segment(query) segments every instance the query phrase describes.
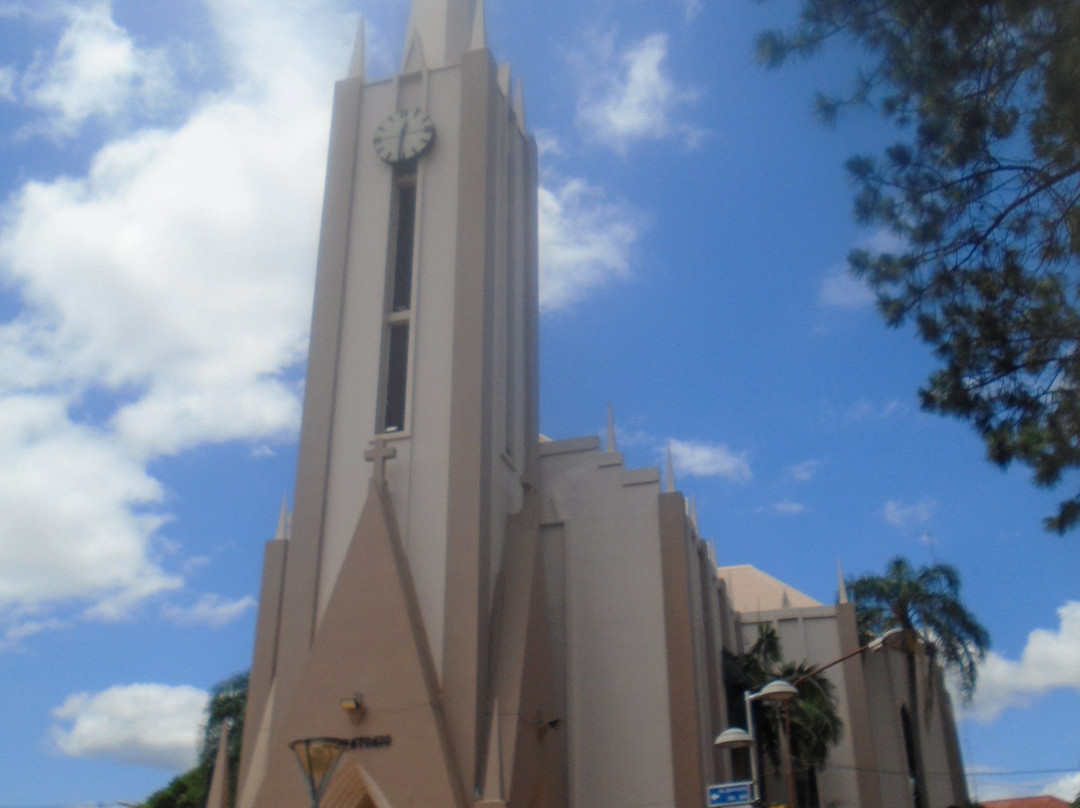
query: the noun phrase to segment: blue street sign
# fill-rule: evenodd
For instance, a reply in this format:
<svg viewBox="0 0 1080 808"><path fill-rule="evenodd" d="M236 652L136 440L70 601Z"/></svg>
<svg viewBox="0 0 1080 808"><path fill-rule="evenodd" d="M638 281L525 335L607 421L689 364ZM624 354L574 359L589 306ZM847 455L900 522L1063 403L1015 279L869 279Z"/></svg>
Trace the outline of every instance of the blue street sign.
<svg viewBox="0 0 1080 808"><path fill-rule="evenodd" d="M707 808L717 808L721 806L731 806L750 805L753 800L752 782L735 782L731 783L710 785L707 791Z"/></svg>

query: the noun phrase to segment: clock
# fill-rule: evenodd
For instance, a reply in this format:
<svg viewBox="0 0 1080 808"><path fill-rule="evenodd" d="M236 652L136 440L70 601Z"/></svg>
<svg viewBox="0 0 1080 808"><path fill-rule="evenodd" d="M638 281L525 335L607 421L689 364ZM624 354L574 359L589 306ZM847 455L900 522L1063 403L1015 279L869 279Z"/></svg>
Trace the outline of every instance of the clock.
<svg viewBox="0 0 1080 808"><path fill-rule="evenodd" d="M374 140L374 146L377 154L384 161L390 164L403 163L419 157L430 147L435 135L435 126L431 119L419 108L408 110L401 110L393 113L377 128Z"/></svg>

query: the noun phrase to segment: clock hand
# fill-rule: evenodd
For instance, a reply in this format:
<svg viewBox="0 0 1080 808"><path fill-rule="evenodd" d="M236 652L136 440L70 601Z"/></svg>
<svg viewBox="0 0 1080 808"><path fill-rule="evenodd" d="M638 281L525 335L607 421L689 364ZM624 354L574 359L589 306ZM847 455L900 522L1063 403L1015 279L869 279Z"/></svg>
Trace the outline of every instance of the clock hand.
<svg viewBox="0 0 1080 808"><path fill-rule="evenodd" d="M404 143L408 128L408 122L407 120L403 122L401 130L399 134L398 153L399 155L403 155Z"/></svg>

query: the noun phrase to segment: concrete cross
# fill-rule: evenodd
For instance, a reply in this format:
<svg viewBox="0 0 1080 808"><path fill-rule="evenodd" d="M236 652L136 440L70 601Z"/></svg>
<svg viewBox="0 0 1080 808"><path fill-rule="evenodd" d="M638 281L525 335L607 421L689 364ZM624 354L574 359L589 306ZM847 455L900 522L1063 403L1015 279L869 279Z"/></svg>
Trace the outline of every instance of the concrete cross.
<svg viewBox="0 0 1080 808"><path fill-rule="evenodd" d="M396 458L397 452L395 447L388 445L386 439L380 436L371 442L373 448L366 450L364 454L365 461L374 462L374 475L375 479L381 482L385 481L385 471L386 461L390 459Z"/></svg>

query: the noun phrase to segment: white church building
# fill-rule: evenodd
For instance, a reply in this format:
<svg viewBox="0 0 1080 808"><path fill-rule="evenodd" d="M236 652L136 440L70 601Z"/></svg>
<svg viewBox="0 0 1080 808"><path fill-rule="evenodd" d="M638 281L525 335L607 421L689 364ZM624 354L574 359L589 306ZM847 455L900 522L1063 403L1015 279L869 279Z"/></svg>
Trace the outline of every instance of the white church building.
<svg viewBox="0 0 1080 808"><path fill-rule="evenodd" d="M336 85L294 509L266 548L236 808L295 808L311 803L310 784L293 752L307 753L323 808L700 808L710 785L735 780L732 753L713 744L729 725L722 657L745 650L763 621L778 626L786 653L818 665L857 649L852 606L819 604L748 567L720 570L682 495L655 468L627 469L613 438L541 439L537 407L537 149L525 123L521 89L487 49L482 0L414 0L400 73L386 80L366 81L362 31L349 75ZM857 808L941 808L965 802L964 786L947 697L938 699L921 747L931 805L915 805L901 719L904 711L903 663L888 650L855 656L831 671L847 732L818 781L817 805ZM319 739L334 739L341 756L332 769ZM777 772L765 771L768 794L783 793Z"/></svg>

